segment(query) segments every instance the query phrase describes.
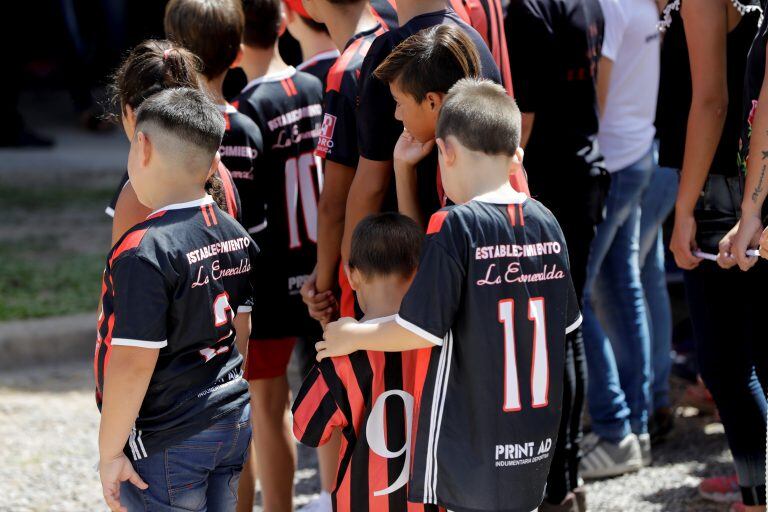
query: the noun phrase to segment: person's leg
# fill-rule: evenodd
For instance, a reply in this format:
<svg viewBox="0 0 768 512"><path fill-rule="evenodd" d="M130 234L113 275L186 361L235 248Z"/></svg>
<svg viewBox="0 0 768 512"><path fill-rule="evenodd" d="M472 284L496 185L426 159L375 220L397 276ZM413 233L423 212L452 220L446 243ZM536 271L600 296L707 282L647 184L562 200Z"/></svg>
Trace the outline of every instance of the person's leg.
<svg viewBox="0 0 768 512"><path fill-rule="evenodd" d="M758 270L743 274L737 269L726 272L704 261L699 269L684 273L686 290L697 347L697 354L701 376L711 393L719 410L735 465L745 506L765 505L765 435L767 406L763 388L757 377L752 348L753 343L762 343L764 339L759 327L760 319L768 306L760 290L753 285L765 274Z"/></svg>
<svg viewBox="0 0 768 512"><path fill-rule="evenodd" d="M237 493L238 497L238 502L236 512L252 512L255 499L256 485L258 478L258 471L255 448L252 441L248 449L249 455L244 466L239 480Z"/></svg>
<svg viewBox="0 0 768 512"><path fill-rule="evenodd" d="M216 467L210 474L208 479L207 502L209 511L235 511L238 503L238 483L250 450L251 436L250 406L245 406L232 421L222 422L212 427L221 431L226 437L219 451L219 457Z"/></svg>

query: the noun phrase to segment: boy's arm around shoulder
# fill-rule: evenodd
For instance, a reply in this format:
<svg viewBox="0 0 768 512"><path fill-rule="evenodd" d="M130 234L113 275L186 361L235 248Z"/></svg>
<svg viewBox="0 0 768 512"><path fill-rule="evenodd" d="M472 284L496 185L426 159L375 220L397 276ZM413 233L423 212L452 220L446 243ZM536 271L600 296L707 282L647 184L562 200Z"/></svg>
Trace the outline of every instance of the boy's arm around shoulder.
<svg viewBox="0 0 768 512"><path fill-rule="evenodd" d="M396 320L377 324L361 324L350 318L343 318L328 325L325 330L324 339L316 344L318 362L330 357L344 356L360 350L366 350L386 352L400 352L431 347L441 344L430 341L425 337L401 326Z"/></svg>

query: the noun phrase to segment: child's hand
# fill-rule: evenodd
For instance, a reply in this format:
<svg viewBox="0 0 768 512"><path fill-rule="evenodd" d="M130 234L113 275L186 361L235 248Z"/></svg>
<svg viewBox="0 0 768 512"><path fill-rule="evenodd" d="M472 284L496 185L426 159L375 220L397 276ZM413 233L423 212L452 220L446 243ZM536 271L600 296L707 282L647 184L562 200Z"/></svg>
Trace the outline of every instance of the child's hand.
<svg viewBox="0 0 768 512"><path fill-rule="evenodd" d="M405 128L395 147L393 157L396 164L401 164L406 166L413 167L426 157L432 150L435 144L435 139L431 140L425 143L422 143L413 138L413 136Z"/></svg>
<svg viewBox="0 0 768 512"><path fill-rule="evenodd" d="M316 280L316 272L314 272L305 282L300 291L303 301L307 305L310 317L320 322L323 326L333 319L334 315L338 314L338 304L332 291L318 293L315 286Z"/></svg>
<svg viewBox="0 0 768 512"><path fill-rule="evenodd" d="M315 346L318 353L316 359L319 362L328 357L336 357L351 354L357 350L354 346L354 330L358 326L358 322L352 318L345 317L335 322L329 323L325 328L324 337L324 341L317 342Z"/></svg>
<svg viewBox="0 0 768 512"><path fill-rule="evenodd" d="M148 484L145 483L134 469L130 460L122 453L115 458L108 460L101 460L99 463L99 470L102 486L104 499L109 508L113 512L128 512L128 509L121 504L120 499L120 484L124 481L129 481L138 488L144 490L148 488Z"/></svg>

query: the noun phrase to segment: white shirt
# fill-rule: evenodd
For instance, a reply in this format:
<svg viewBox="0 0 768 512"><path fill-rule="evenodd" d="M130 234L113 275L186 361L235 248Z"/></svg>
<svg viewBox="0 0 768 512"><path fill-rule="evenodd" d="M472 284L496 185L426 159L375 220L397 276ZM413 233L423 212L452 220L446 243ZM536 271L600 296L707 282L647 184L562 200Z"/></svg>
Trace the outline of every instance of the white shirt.
<svg viewBox="0 0 768 512"><path fill-rule="evenodd" d="M613 172L621 170L638 161L650 150L655 134L654 123L659 83L660 55L660 35L657 27L659 16L656 2L652 0L600 0L605 19L605 34L601 55L613 61L606 103L601 117L598 140L608 171Z"/></svg>

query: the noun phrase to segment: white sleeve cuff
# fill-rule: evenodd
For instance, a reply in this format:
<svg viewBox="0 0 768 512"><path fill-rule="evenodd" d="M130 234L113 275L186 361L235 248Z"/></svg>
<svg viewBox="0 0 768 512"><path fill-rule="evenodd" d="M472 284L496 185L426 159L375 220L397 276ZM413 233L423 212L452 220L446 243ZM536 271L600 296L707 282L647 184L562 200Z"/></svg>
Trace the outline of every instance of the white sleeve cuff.
<svg viewBox="0 0 768 512"><path fill-rule="evenodd" d="M155 349L160 349L168 345L167 340L155 341L137 340L133 339L117 338L113 338L110 345L117 346L124 346L144 348Z"/></svg>
<svg viewBox="0 0 768 512"><path fill-rule="evenodd" d="M252 312L252 306L248 306L242 305L244 306L239 306L237 310L237 313L248 313Z"/></svg>
<svg viewBox="0 0 768 512"><path fill-rule="evenodd" d="M113 208L108 206L105 210L106 215L107 215L110 217L114 218L115 212Z"/></svg>
<svg viewBox="0 0 768 512"><path fill-rule="evenodd" d="M395 315L395 322L400 326L422 338L437 346L443 346L443 339L430 333L416 325L404 319L399 315Z"/></svg>
<svg viewBox="0 0 768 512"><path fill-rule="evenodd" d="M570 326L566 327L565 334L569 334L578 328L582 323L583 319L582 315L579 315L579 316L576 321L574 321Z"/></svg>

